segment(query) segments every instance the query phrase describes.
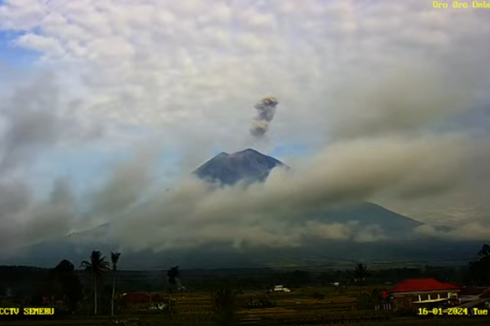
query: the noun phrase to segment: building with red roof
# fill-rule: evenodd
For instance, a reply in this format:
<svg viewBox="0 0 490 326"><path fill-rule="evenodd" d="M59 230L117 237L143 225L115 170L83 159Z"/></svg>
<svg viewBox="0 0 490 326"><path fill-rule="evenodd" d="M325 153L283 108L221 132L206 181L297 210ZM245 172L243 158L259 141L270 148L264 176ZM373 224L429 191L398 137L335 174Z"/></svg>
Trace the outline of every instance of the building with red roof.
<svg viewBox="0 0 490 326"><path fill-rule="evenodd" d="M397 284L389 291L396 308L411 308L415 306L441 304L445 303L448 304L454 303L458 298L458 293L462 288L458 286L450 283L443 282L432 278L426 278L422 279L407 279Z"/></svg>
<svg viewBox="0 0 490 326"><path fill-rule="evenodd" d="M124 293L122 296L123 300L129 303L146 303L151 301L151 297L150 294L146 293Z"/></svg>
<svg viewBox="0 0 490 326"><path fill-rule="evenodd" d="M124 293L122 296L123 300L128 303L142 303L157 302L161 302L165 301L165 298L161 295L157 293Z"/></svg>

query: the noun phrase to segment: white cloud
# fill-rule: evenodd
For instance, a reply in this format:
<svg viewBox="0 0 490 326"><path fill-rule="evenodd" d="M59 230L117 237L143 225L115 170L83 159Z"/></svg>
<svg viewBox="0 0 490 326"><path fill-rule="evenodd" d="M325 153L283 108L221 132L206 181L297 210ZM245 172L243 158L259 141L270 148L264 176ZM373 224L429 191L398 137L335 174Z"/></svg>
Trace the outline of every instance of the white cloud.
<svg viewBox="0 0 490 326"><path fill-rule="evenodd" d="M240 94L242 101L236 101L235 116L245 120L247 103L268 91L273 85L280 94L301 93L308 97L307 88L313 89L321 85L328 85L339 78L339 73L346 73L371 66L374 62L377 66L407 57L412 61L423 60L430 64L456 50L452 57L458 57L472 46L489 51L477 38L484 37L490 27L488 21L477 11L434 10L429 4L414 6L409 3L394 3L386 1L364 4L347 1L337 1L321 4L315 1L304 1L300 6L296 1L252 2L231 5L224 1L127 1L123 3L112 1L102 3L92 1L58 2L31 1L28 6L22 2L11 0L1 7L0 15L3 28L29 30L16 41L18 45L39 50L48 60L75 60L84 77L92 86L92 97L85 100L85 113L112 121L141 125L184 123L199 111L211 116L219 115L222 107L232 99L230 94ZM315 97L316 102L331 103L328 99ZM217 121L208 121L208 128L216 127ZM373 70L362 72L362 76L375 73L376 66ZM470 39L465 42L461 37L470 35ZM101 100L110 93L110 100ZM210 90L202 90L205 84Z"/></svg>
<svg viewBox="0 0 490 326"><path fill-rule="evenodd" d="M51 145L59 145L89 134L96 138L103 134L118 144L135 140L131 128L156 128L162 131L161 145L176 146L185 160L180 167L188 169L207 158L211 149L236 150L248 143L246 137L254 111L252 106L264 93L273 92L279 99L278 113L271 127L269 142L276 146L291 142L325 147L330 141L335 143L316 161L319 166L330 164L329 180L337 195L356 190L363 194L377 194L386 188L407 197L418 197L424 190L429 193L454 185L449 181L451 173L469 189L478 182L465 165L478 152L486 152L485 142L470 147L472 126L466 124L458 134L437 133L429 129L436 124L442 124L454 114L472 115L477 93L485 93L490 85L490 69L487 63L490 56L490 20L485 10L434 10L431 2L391 1L344 1L286 0L240 2L183 0L72 1L6 0L0 7L0 30L21 32L12 45L38 51L47 69L52 70L60 81L57 90L61 99L52 104L56 110L77 120L77 127ZM444 220L442 210L428 207L425 211L439 212L427 215L410 207L405 198L400 202L392 198L386 203L423 220ZM212 224L198 236L209 239L223 231L224 225ZM304 233L299 232L287 238L275 234L270 243L299 240ZM259 229L246 223L234 231L244 236ZM360 236L365 241L383 236L373 228ZM465 220L476 214L462 202L454 211L465 211ZM450 199L454 203L467 192L460 189L454 197L442 197L440 207ZM299 189L308 188L318 176L297 181ZM273 188L273 195L292 196L287 190ZM303 192L311 197L301 199L307 202L319 200L314 194ZM485 169L478 165L471 172L484 174ZM411 169L420 173L403 175L399 172ZM344 234L343 226L338 226L337 234ZM353 180L345 179L341 173L348 173ZM484 201L479 197L471 208ZM365 163L365 168L358 166L359 160ZM107 202L120 202L120 197Z"/></svg>
<svg viewBox="0 0 490 326"><path fill-rule="evenodd" d="M26 48L49 53L56 58L61 57L64 53L63 47L59 43L56 39L51 37L47 37L35 34L30 34L25 34L18 38L15 45L21 46Z"/></svg>

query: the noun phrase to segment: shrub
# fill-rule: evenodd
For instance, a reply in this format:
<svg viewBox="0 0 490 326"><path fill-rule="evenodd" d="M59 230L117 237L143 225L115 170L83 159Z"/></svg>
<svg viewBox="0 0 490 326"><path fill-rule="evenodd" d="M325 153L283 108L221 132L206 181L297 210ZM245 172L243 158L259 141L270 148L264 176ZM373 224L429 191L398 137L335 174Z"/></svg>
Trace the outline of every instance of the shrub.
<svg viewBox="0 0 490 326"><path fill-rule="evenodd" d="M255 297L248 300L246 304L246 308L249 309L269 308L276 307L276 302L273 301L268 298L270 297L265 296L261 296L259 297Z"/></svg>
<svg viewBox="0 0 490 326"><path fill-rule="evenodd" d="M236 325L238 321L237 310L237 305L238 301L237 298L238 292L228 287L225 287L215 292L213 296L213 305L215 313L216 320L217 326L227 326Z"/></svg>
<svg viewBox="0 0 490 326"><path fill-rule="evenodd" d="M324 300L325 298L325 294L317 292L316 292L312 294L312 298L319 300Z"/></svg>
<svg viewBox="0 0 490 326"><path fill-rule="evenodd" d="M416 315L416 311L414 309L408 308L403 308L395 311L395 316L400 317L412 317Z"/></svg>

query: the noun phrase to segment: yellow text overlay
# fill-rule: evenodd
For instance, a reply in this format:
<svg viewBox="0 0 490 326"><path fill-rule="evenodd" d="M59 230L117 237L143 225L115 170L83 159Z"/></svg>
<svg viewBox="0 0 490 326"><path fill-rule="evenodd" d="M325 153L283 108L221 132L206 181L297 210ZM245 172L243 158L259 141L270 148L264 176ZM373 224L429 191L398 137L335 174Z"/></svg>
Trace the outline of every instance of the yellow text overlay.
<svg viewBox="0 0 490 326"><path fill-rule="evenodd" d="M31 308L5 307L0 307L0 316L16 316L20 315L29 316L39 316L54 315L55 313L55 309L53 308Z"/></svg>
<svg viewBox="0 0 490 326"><path fill-rule="evenodd" d="M490 1L433 1L432 4L433 8L438 9L447 9L451 8L456 9L490 9Z"/></svg>

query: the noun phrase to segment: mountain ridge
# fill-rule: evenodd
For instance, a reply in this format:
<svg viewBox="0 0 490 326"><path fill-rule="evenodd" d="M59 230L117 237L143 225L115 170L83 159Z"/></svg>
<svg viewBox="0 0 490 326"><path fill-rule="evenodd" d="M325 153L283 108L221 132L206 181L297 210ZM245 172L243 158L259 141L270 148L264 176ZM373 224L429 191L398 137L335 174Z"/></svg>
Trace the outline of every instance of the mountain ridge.
<svg viewBox="0 0 490 326"><path fill-rule="evenodd" d="M353 238L337 240L307 238L301 248L276 248L247 246L238 250L228 245L215 246L211 245L190 249L175 249L155 253L150 249L135 253L125 251L125 268L155 268L155 262L160 260L173 264L195 268L212 267L225 268L229 267L266 266L278 265L285 261L294 261L298 264L316 262L354 261L360 258L371 260L408 258L419 259L423 257L434 258L450 248L448 240L422 239L415 240L413 231L424 223L399 214L374 203L362 202L318 211L307 216L300 216L291 223L300 228L313 221L326 225L344 224L356 221L355 229L359 231L365 229L373 231L376 237L378 230L372 226L380 226L390 238L367 242L360 242ZM270 156L265 155L253 149L249 148L232 154L221 152L204 163L192 173L204 181L219 182L225 185L232 185L244 179L248 182L264 182L272 170L278 167L290 169L286 164ZM98 228L69 235L31 248L27 252L31 255L23 257L20 261L27 261L42 263L67 257L85 258L93 249L108 252L117 244L104 242L104 235L92 236L111 228L108 222ZM455 251L460 250L462 255L474 249L475 245L461 243ZM85 244L85 239L97 239Z"/></svg>

